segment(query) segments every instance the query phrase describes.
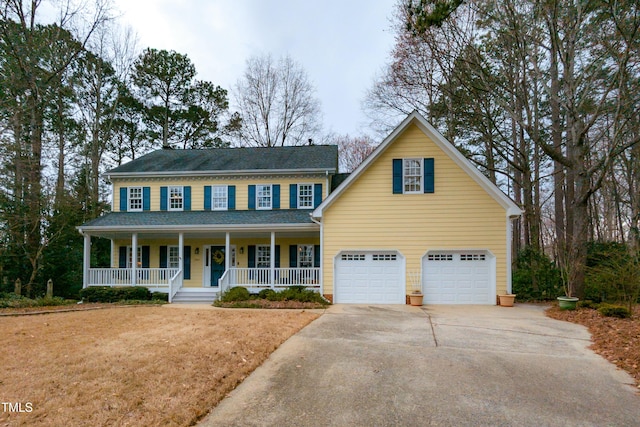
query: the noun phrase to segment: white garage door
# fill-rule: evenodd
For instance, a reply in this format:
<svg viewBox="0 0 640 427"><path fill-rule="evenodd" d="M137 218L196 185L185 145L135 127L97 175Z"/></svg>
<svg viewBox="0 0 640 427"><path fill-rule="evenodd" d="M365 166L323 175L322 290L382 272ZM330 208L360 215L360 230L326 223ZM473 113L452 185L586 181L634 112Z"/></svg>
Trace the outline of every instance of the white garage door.
<svg viewBox="0 0 640 427"><path fill-rule="evenodd" d="M438 252L429 252L423 259L423 291L425 304L495 304L495 258L486 251L440 251Z"/></svg>
<svg viewBox="0 0 640 427"><path fill-rule="evenodd" d="M362 251L360 252L341 252L336 258L334 300L338 303L385 304L405 304L405 293L403 275L404 259L396 252L388 252Z"/></svg>

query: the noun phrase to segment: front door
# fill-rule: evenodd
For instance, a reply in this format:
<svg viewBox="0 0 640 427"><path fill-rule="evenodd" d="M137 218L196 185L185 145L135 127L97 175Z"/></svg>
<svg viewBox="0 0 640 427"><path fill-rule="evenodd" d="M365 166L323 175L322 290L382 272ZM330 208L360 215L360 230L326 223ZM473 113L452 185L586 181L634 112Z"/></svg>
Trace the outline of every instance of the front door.
<svg viewBox="0 0 640 427"><path fill-rule="evenodd" d="M210 286L218 287L218 281L224 273L225 269L225 246L211 246L210 252Z"/></svg>

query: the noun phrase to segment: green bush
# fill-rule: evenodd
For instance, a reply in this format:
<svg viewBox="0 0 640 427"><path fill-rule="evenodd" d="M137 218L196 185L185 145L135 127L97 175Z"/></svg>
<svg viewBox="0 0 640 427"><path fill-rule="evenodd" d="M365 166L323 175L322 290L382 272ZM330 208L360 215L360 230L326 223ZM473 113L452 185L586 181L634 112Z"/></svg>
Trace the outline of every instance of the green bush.
<svg viewBox="0 0 640 427"><path fill-rule="evenodd" d="M259 291L258 296L261 299L265 299L272 300L273 294L277 294L276 293L273 289L263 289Z"/></svg>
<svg viewBox="0 0 640 427"><path fill-rule="evenodd" d="M151 300L152 295L148 288L140 286L130 287L91 286L83 289L80 291L80 295L84 302L101 302L108 303L126 300L137 300L146 301Z"/></svg>
<svg viewBox="0 0 640 427"><path fill-rule="evenodd" d="M527 247L519 252L514 265L512 280L512 293L517 294L520 301L528 301L535 300L539 301L552 300L559 296L564 295L560 271L545 253L537 251L530 247Z"/></svg>
<svg viewBox="0 0 640 427"><path fill-rule="evenodd" d="M628 308L621 306L605 304L602 304L598 310L603 316L610 317L623 318L627 318L631 317L631 312Z"/></svg>
<svg viewBox="0 0 640 427"><path fill-rule="evenodd" d="M588 247L587 270L585 281L585 297L592 300L613 303L624 303L630 310L640 297L640 261L637 255L633 254L624 244L616 242L591 242Z"/></svg>
<svg viewBox="0 0 640 427"><path fill-rule="evenodd" d="M583 301L578 301L577 303L577 307L597 310L600 306L600 304L595 302L591 300L585 300Z"/></svg>
<svg viewBox="0 0 640 427"><path fill-rule="evenodd" d="M224 293L221 297L221 301L226 302L245 301L250 299L250 293L246 288L242 287L233 287Z"/></svg>
<svg viewBox="0 0 640 427"><path fill-rule="evenodd" d="M40 307L64 305L75 304L76 300L66 300L61 297L41 297L32 299L11 293L0 294L0 308L15 308L36 307Z"/></svg>
<svg viewBox="0 0 640 427"><path fill-rule="evenodd" d="M158 292L153 292L151 296L151 300L158 301L163 301L168 302L168 293Z"/></svg>

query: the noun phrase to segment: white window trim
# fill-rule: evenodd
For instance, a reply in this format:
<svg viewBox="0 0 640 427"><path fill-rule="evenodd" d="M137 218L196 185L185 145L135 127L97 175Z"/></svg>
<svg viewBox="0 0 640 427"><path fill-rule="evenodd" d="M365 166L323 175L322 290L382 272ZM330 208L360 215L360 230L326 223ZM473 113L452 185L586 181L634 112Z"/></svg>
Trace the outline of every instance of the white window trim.
<svg viewBox="0 0 640 427"><path fill-rule="evenodd" d="M172 246L167 246L167 268L180 268L179 247L178 245L170 245ZM171 262L172 259L171 254L171 250L173 249L177 251L177 256L175 257L176 259L177 265L176 265L172 267L172 263Z"/></svg>
<svg viewBox="0 0 640 427"><path fill-rule="evenodd" d="M297 268L313 268L314 266L315 254L315 250L314 245L310 244L306 245L297 245ZM303 248L305 247L310 247L311 250L310 255L310 267L305 267L301 266L301 255L303 252Z"/></svg>
<svg viewBox="0 0 640 427"><path fill-rule="evenodd" d="M143 187L139 186L136 186L132 187L127 187L127 207L128 211L133 212L142 212L144 207L144 191ZM131 195L133 189L134 191L135 189L139 189L140 197L139 196L140 203L140 207L138 208L132 208L132 201L133 199Z"/></svg>
<svg viewBox="0 0 640 427"><path fill-rule="evenodd" d="M211 206L212 210L217 211L224 211L228 210L229 202L228 189L229 185L213 185L211 191ZM215 193L217 188L224 188L225 194L225 206L223 207L216 207L215 198ZM257 192L256 194L256 199L257 197ZM257 199L256 202L257 204Z"/></svg>
<svg viewBox="0 0 640 427"><path fill-rule="evenodd" d="M422 194L424 191L424 160L421 158L402 158L402 186L403 194ZM419 190L411 191L406 191L405 186L406 188L405 178L406 180L405 169L406 171L405 164L408 161L417 161L420 166L420 174L419 183L420 187Z"/></svg>
<svg viewBox="0 0 640 427"><path fill-rule="evenodd" d="M271 258L271 246L269 245L256 245L255 262L256 268L270 268ZM260 254L261 251L267 251L269 254L268 260L262 263L264 264L266 262L267 266L261 265Z"/></svg>
<svg viewBox="0 0 640 427"><path fill-rule="evenodd" d="M302 184L297 184L297 205L298 209L313 209L315 205L314 195L315 197L314 184L312 183L300 183ZM309 206L302 206L301 201L301 186L307 186L311 187L311 202Z"/></svg>
<svg viewBox="0 0 640 427"><path fill-rule="evenodd" d="M167 191L167 209L170 211L183 211L184 209L184 187L182 186L168 186ZM181 194L182 206L178 208L172 208L171 199L171 193L172 189L180 189Z"/></svg>
<svg viewBox="0 0 640 427"><path fill-rule="evenodd" d="M272 210L273 206L273 185L269 184L256 184L255 204L256 210ZM269 206L267 207L260 207L259 198L260 200L259 191L259 187L268 187L269 189Z"/></svg>

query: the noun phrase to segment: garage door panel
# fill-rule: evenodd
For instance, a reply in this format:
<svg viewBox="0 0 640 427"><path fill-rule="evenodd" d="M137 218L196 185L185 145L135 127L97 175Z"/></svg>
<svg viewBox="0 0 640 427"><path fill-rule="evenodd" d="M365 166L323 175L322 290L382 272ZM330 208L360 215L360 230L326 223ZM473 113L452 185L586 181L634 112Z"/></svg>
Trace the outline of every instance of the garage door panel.
<svg viewBox="0 0 640 427"><path fill-rule="evenodd" d="M429 253L423 260L423 290L425 295L424 299L426 304L493 304L492 289L496 286L493 282L495 275L494 271L495 267L492 259L486 251L482 252L472 251L447 252Z"/></svg>
<svg viewBox="0 0 640 427"><path fill-rule="evenodd" d="M336 302L343 303L367 303L374 304L395 303L393 304L404 303L404 281L402 280L403 264L402 258L395 252L364 251L357 253L353 252L341 253L336 257L335 296Z"/></svg>

